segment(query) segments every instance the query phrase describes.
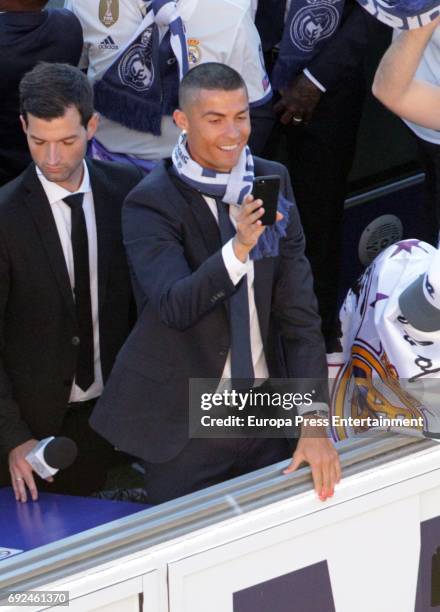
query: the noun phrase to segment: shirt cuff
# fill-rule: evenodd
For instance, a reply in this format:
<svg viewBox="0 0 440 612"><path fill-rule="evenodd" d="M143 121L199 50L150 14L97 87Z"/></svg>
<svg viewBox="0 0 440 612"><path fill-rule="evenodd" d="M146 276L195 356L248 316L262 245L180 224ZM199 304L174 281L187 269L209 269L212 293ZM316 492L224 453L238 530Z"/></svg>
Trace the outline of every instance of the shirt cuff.
<svg viewBox="0 0 440 612"><path fill-rule="evenodd" d="M306 67L303 71L303 74L312 82L323 92L326 92L326 88L313 76L307 68Z"/></svg>
<svg viewBox="0 0 440 612"><path fill-rule="evenodd" d="M222 248L222 255L224 264L229 275L230 279L234 286L238 284L243 276L248 272L249 262L249 256L247 259L245 263L244 263L237 258L234 252L231 238Z"/></svg>

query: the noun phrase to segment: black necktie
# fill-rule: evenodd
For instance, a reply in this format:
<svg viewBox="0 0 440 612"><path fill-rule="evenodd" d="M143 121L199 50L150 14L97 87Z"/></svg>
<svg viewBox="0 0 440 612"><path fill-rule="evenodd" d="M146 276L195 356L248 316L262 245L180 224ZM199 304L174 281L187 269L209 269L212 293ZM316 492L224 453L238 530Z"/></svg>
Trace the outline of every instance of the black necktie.
<svg viewBox="0 0 440 612"><path fill-rule="evenodd" d="M84 213L82 205L84 193L79 193L65 197L63 201L71 208L71 238L74 266L74 292L75 304L80 341L75 380L76 385L85 391L90 387L94 380L94 356L93 327L91 303L88 240Z"/></svg>
<svg viewBox="0 0 440 612"><path fill-rule="evenodd" d="M241 379L248 384L252 384L254 377L254 372L252 358L250 336L250 324L248 295L247 274L239 281L236 292L229 298L230 308L231 359L231 379ZM220 233L223 245L232 238L236 233L229 216L229 206L222 201L216 200L218 215Z"/></svg>

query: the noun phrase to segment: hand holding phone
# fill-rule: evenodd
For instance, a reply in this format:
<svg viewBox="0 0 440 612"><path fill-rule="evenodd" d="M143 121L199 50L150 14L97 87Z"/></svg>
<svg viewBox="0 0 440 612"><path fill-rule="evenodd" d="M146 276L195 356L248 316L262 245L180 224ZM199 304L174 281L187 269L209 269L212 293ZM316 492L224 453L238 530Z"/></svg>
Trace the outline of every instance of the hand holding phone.
<svg viewBox="0 0 440 612"><path fill-rule="evenodd" d="M267 226L275 224L277 209L280 184L280 177L276 175L269 175L267 176L254 177L252 193L254 199L261 199L263 202L263 206L265 211L263 215L260 219L263 225Z"/></svg>

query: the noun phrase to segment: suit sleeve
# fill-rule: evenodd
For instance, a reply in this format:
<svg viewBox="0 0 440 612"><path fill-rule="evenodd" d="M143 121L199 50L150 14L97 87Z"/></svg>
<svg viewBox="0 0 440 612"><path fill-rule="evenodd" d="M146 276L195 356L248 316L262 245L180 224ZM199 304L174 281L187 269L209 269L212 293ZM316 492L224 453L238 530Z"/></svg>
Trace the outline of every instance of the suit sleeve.
<svg viewBox="0 0 440 612"><path fill-rule="evenodd" d="M282 241L280 251L281 256L272 305L272 313L278 324L282 339L288 376L297 379L306 379L317 391L315 401L328 401L326 389L327 373L325 346L321 331L321 322L318 314L317 303L313 288L313 279L310 265L304 253L305 240L296 204L291 210L289 223L286 236ZM286 169L282 175L282 189L287 198L294 201L289 178Z"/></svg>
<svg viewBox="0 0 440 612"><path fill-rule="evenodd" d="M221 249L202 263L196 270L192 270L185 256L183 241L185 228L180 220L172 215L173 210L157 203L163 202L165 194L152 191L148 191L148 202L139 200L139 192L135 195L131 194L125 202L122 213L124 241L138 299L142 305L149 303L154 309L163 323L172 328L184 330L194 325L207 313L235 292L236 288L230 278L224 263Z"/></svg>
<svg viewBox="0 0 440 612"><path fill-rule="evenodd" d="M308 65L307 69L316 80L327 90L336 88L354 73L362 63L368 43L369 23L371 19L365 11L355 2L353 7L339 29L335 34Z"/></svg>
<svg viewBox="0 0 440 612"><path fill-rule="evenodd" d="M4 361L5 339L5 322L6 310L10 287L10 271L9 260L2 236L0 234L0 454L7 454L11 450L22 443L34 437L33 436L26 423L22 420L19 407L14 400L12 393L12 387L6 370Z"/></svg>

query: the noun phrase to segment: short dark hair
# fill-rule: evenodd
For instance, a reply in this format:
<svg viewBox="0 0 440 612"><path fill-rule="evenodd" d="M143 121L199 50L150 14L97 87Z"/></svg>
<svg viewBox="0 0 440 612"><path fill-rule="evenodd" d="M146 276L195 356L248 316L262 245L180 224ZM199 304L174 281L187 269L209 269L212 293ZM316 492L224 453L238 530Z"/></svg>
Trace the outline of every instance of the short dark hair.
<svg viewBox="0 0 440 612"><path fill-rule="evenodd" d="M49 120L61 117L65 114L67 108L74 105L80 114L82 126L86 127L94 112L93 103L93 90L86 76L79 69L68 64L40 62L30 71L23 76L19 86L20 102L20 111L27 124L27 114L29 113L41 119Z"/></svg>
<svg viewBox="0 0 440 612"><path fill-rule="evenodd" d="M243 89L247 92L246 84L240 74L232 68L224 64L216 62L208 62L199 65L188 71L180 83L179 92L179 107L183 108L188 101L191 93L198 90L213 90L234 91L239 89Z"/></svg>

